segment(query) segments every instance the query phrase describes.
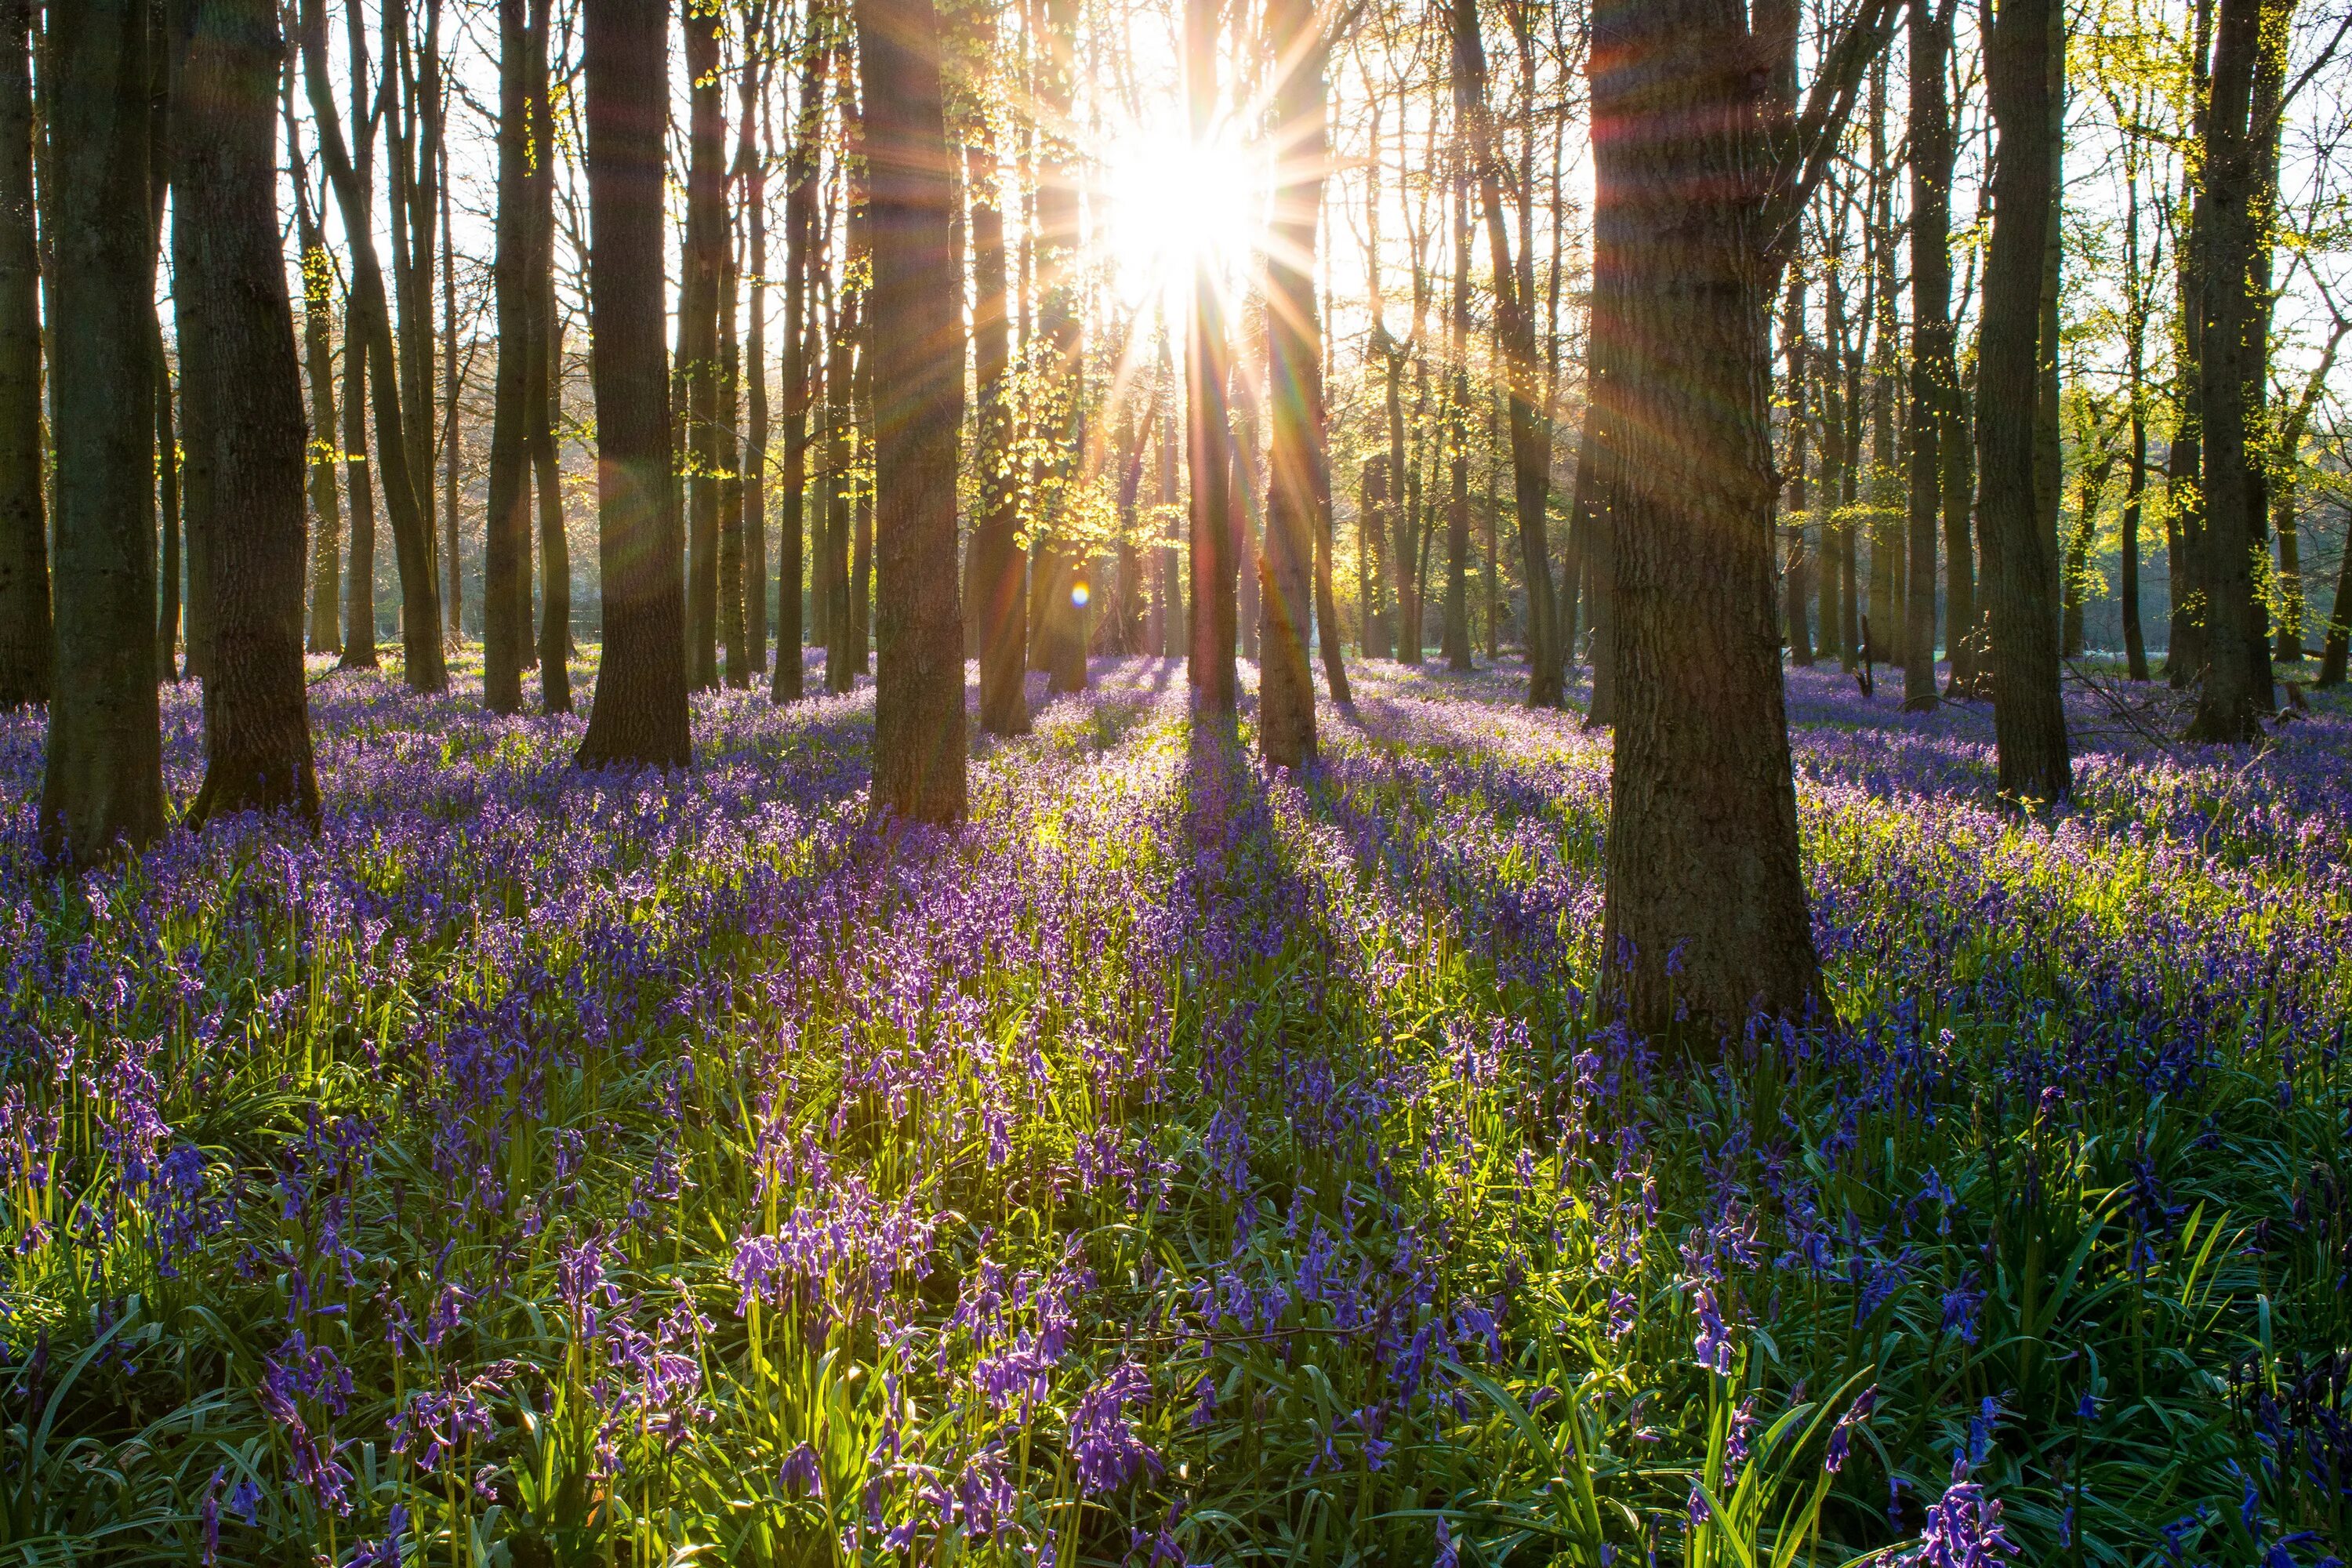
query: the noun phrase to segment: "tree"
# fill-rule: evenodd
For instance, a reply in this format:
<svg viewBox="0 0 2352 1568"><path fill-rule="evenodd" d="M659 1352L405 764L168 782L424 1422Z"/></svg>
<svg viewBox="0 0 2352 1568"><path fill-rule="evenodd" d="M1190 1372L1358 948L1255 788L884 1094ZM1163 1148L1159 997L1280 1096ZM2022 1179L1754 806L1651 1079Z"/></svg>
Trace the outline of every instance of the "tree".
<svg viewBox="0 0 2352 1568"><path fill-rule="evenodd" d="M303 674L305 420L277 210L275 110L281 45L272 0L190 0L181 16L183 63L174 72L173 265L187 461L184 520L191 539L203 541L211 615L210 659L204 688L205 774L187 816L191 827L235 812L291 810L315 819L319 805Z"/></svg>
<svg viewBox="0 0 2352 1568"><path fill-rule="evenodd" d="M1228 530L1232 502L1225 401L1227 348L1219 287L1205 259L1196 264L1185 358L1187 419L1187 465L1192 482L1189 526L1191 628L1187 678L1196 709L1209 715L1234 714L1237 699L1235 578ZM1218 100L1216 63L1219 7L1215 0L1185 0L1185 79L1191 134L1197 144L1212 134Z"/></svg>
<svg viewBox="0 0 2352 1568"><path fill-rule="evenodd" d="M499 0L499 79L493 300L499 343L488 469L484 560L484 697L491 712L513 713L521 706L521 677L530 638L527 574L530 534L529 419L531 385L546 352L536 337L539 313L531 285L531 203L534 158L547 155L537 144L528 78L531 53L527 0Z"/></svg>
<svg viewBox="0 0 2352 1568"><path fill-rule="evenodd" d="M1317 749L1314 684L1306 638L1311 613L1311 574L1325 437L1320 328L1313 278L1327 148L1325 49L1313 0L1272 0L1266 20L1279 73L1274 94L1275 140L1280 153L1266 268L1270 424L1269 477L1264 531L1263 605L1258 737L1267 763L1295 769L1313 761Z"/></svg>
<svg viewBox="0 0 2352 1568"><path fill-rule="evenodd" d="M1080 405L1085 388L1079 192L1081 177L1073 118L1072 65L1079 34L1077 0L1041 0L1044 28L1036 63L1035 265L1039 290L1038 328L1048 355L1035 429L1045 452L1041 484L1045 524L1035 553L1030 608L1039 632L1038 663L1048 672L1048 692L1058 695L1084 690L1087 679L1084 564L1086 542L1076 532L1083 436Z"/></svg>
<svg viewBox="0 0 2352 1568"><path fill-rule="evenodd" d="M994 126L985 114L980 116L966 150L974 284L972 334L979 414L975 447L978 506L973 521L971 604L979 622L980 724L984 732L1000 735L1025 733L1030 726L1025 696L1026 566L1018 542L1019 495L1013 474L1013 415L1008 381L1011 360L1004 221ZM980 53L984 60L995 52L995 27L992 7L980 7Z"/></svg>
<svg viewBox="0 0 2352 1568"><path fill-rule="evenodd" d="M1945 82L1956 0L1909 0L1908 74L1912 173L1910 247L1913 317L1909 396L1908 584L1905 640L1904 707L1914 711L1933 711L1939 700L1936 674L1936 561L1941 520L1941 439L1954 368L1950 311L1950 184L1953 159L1952 129Z"/></svg>
<svg viewBox="0 0 2352 1568"><path fill-rule="evenodd" d="M50 692L52 629L41 424L41 335L32 156L35 119L29 55L32 0L0 0L0 710L47 700Z"/></svg>
<svg viewBox="0 0 2352 1568"><path fill-rule="evenodd" d="M1999 140L1991 184L1994 222L1983 274L1978 373L1978 457L2000 793L2012 805L2060 804L2071 795L2071 762L2061 691L2054 542L2042 529L2036 446L2047 228L2053 217L2049 31L2061 25L2053 0L2003 0L1986 47L1986 82Z"/></svg>
<svg viewBox="0 0 2352 1568"><path fill-rule="evenodd" d="M683 34L689 93L688 158L678 306L677 374L683 388L688 450L687 608L688 677L694 689L715 689L719 683L717 647L719 586L718 541L720 499L718 414L719 382L718 330L723 249L726 244L724 117L719 30L719 0L685 0Z"/></svg>
<svg viewBox="0 0 2352 1568"><path fill-rule="evenodd" d="M599 557L604 601L604 647L590 722L577 758L580 765L688 766L691 762L684 628L683 541L675 496L665 348L663 255L664 137L668 95L666 0L585 0L583 21L591 249L592 365L598 437Z"/></svg>
<svg viewBox="0 0 2352 1568"><path fill-rule="evenodd" d="M571 574L555 432L559 421L562 324L557 308L554 277L554 166L559 154L550 88L551 0L530 0L525 32L524 106L534 141L527 186L529 328L535 352L525 390L524 426L537 494L541 567L541 599L538 652L543 711L550 714L572 711L569 668L571 651ZM523 574L517 573L521 612L529 611Z"/></svg>
<svg viewBox="0 0 2352 1568"><path fill-rule="evenodd" d="M403 647L406 684L418 692L439 692L447 686L431 521L420 498L419 473L429 475L430 465L415 463L411 423L427 405L417 402L396 371L392 320L374 239L372 206L362 173L344 140L328 67L323 0L301 0L301 47L306 81L321 153L343 219L349 250L353 321L346 355L365 354L366 391L373 405L378 469L394 532L402 593ZM354 497L352 632L359 630L362 610L368 617L362 649L373 661L373 592L361 593L360 505ZM361 639L347 635L346 662L354 662L351 644ZM347 384L346 401L355 401L355 388ZM357 454L364 445L352 443L346 448ZM372 556L372 517L367 542Z"/></svg>
<svg viewBox="0 0 2352 1568"><path fill-rule="evenodd" d="M298 258L303 286L302 344L310 401L310 428L308 450L311 571L307 647L310 653L338 654L341 652L340 563L341 524L340 500L336 488L334 433L337 427L332 366L332 268L312 201L295 116L294 62L289 57L283 74L282 102L288 158L296 201Z"/></svg>
<svg viewBox="0 0 2352 1568"><path fill-rule="evenodd" d="M1756 1008L1790 1016L1825 1005L1803 893L1775 615L1771 516L1777 489L1769 430L1769 316L1796 212L1811 191L1863 65L1884 45L1889 8L1867 4L1830 47L1801 122L1786 97L1794 75L1779 64L1795 48L1795 8L1759 7L1754 30L1739 0L1607 0L1595 7L1591 38L1598 248L1609 247L1617 274L1607 319L1622 345L1591 394L1612 561L1616 710L1601 949L1636 1029L1660 1031L1684 1016L1714 1032L1736 1031Z"/></svg>
<svg viewBox="0 0 2352 1568"><path fill-rule="evenodd" d="M957 446L962 413L961 290L950 238L953 207L939 63L939 23L930 0L856 0L856 15L866 122L873 308L868 329L875 404L875 470L879 520L874 801L898 816L935 823L960 821L967 808L962 636L956 547Z"/></svg>
<svg viewBox="0 0 2352 1568"><path fill-rule="evenodd" d="M2200 244L2199 399L2201 428L2206 659L2204 681L2188 739L2234 744L2254 742L2273 701L2267 637L2256 604L2252 556L2263 514L2256 473L2259 412L2251 420L2249 405L2265 369L2266 336L2257 325L2252 272L2261 235L2255 196L2263 174L2264 129L2257 123L2254 89L2267 27L2284 28L2292 0L2221 0L2216 20L2211 84L2203 134L2197 240Z"/></svg>
<svg viewBox="0 0 2352 1568"><path fill-rule="evenodd" d="M744 347L744 368L748 373L745 450L741 467L744 665L736 685L749 686L752 676L767 668L767 489L771 422L767 366L767 142L771 132L766 109L773 46L768 0L751 0L745 12L746 58L740 86L739 138L735 171L743 189L746 255L750 272L749 321Z"/></svg>
<svg viewBox="0 0 2352 1568"><path fill-rule="evenodd" d="M1550 496L1551 439L1542 370L1537 360L1531 300L1532 272L1522 213L1522 246L1517 268L1513 265L1506 220L1500 163L1486 93L1486 65L1475 0L1453 0L1454 71L1456 109L1468 123L1470 158L1477 171L1496 299L1496 324L1508 396L1509 437L1517 536L1528 605L1526 643L1531 675L1527 700L1530 707L1563 707L1565 654L1558 626L1559 613L1551 578L1546 514Z"/></svg>
<svg viewBox="0 0 2352 1568"><path fill-rule="evenodd" d="M817 146L822 128L824 86L830 75L832 22L826 7L812 5L802 47L802 69L794 131L785 163L786 220L782 366L782 423L779 489L782 511L779 522L777 652L771 687L772 701L796 701L803 695L803 616L811 367L809 293L816 265Z"/></svg>
<svg viewBox="0 0 2352 1568"><path fill-rule="evenodd" d="M152 416L154 243L149 222L149 5L145 0L88 0L50 12L43 88L53 164L56 268L51 298L57 340L73 346L52 363L56 480L55 665L39 818L43 848L83 865L152 842L164 829L154 611L156 584Z"/></svg>

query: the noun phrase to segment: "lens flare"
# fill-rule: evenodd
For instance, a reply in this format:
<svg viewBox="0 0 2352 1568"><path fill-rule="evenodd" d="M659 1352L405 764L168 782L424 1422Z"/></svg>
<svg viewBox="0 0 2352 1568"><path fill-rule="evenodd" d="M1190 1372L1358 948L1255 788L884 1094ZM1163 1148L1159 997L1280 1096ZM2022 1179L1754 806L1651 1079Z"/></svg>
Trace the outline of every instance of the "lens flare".
<svg viewBox="0 0 2352 1568"><path fill-rule="evenodd" d="M1080 582L1073 585L1070 594L1071 604L1076 607L1083 609L1088 605L1091 591L1087 584Z"/></svg>

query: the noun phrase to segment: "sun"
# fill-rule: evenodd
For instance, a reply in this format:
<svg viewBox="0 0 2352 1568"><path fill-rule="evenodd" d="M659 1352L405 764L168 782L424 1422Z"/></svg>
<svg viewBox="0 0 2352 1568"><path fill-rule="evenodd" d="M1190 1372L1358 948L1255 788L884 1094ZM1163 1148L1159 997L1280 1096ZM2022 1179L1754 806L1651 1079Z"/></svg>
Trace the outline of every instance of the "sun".
<svg viewBox="0 0 2352 1568"><path fill-rule="evenodd" d="M1171 301L1190 288L1196 266L1206 266L1219 281L1228 281L1262 240L1267 187L1263 162L1237 136L1218 132L1196 143L1179 119L1164 122L1125 126L1112 136L1099 167L1102 247L1118 294L1133 307L1156 300Z"/></svg>

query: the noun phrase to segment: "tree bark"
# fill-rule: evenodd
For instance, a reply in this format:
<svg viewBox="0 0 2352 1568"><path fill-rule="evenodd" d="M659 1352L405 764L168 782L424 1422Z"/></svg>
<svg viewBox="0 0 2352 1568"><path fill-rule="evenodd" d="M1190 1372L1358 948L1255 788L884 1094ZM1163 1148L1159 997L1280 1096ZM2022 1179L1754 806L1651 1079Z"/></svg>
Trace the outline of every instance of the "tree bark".
<svg viewBox="0 0 2352 1568"><path fill-rule="evenodd" d="M897 816L943 825L961 820L966 808L963 653L956 545L957 449L962 414L961 288L952 260L952 205L939 61L940 25L929 0L856 0L856 12L866 120L873 289L868 343L873 363L878 572L874 803Z"/></svg>
<svg viewBox="0 0 2352 1568"><path fill-rule="evenodd" d="M2056 805L2071 795L2072 773L2060 682L2054 543L2042 526L2036 453L2046 234L2052 214L2048 38L2060 24L2053 0L2005 0L1987 47L1986 77L2000 142L1992 182L1994 224L1984 270L1978 379L1979 516L1986 554L1999 786L2002 799L2017 808Z"/></svg>
<svg viewBox="0 0 2352 1568"><path fill-rule="evenodd" d="M688 447L688 636L689 684L698 690L719 686L717 654L720 492L719 316L726 230L724 114L719 30L719 0L688 0L683 8L685 66L690 88L686 225L681 254L677 374L685 391Z"/></svg>
<svg viewBox="0 0 2352 1568"><path fill-rule="evenodd" d="M1281 148L1266 265L1268 342L1269 472L1263 545L1263 625L1257 731L1261 753L1270 766L1296 769L1310 764L1317 755L1315 693L1307 642L1324 426L1320 332L1314 272L1327 145L1325 51L1313 0L1272 0L1266 19L1278 75L1273 100L1276 146Z"/></svg>
<svg viewBox="0 0 2352 1568"><path fill-rule="evenodd" d="M550 33L550 0L531 0L531 41L527 87L532 125L544 128L532 183L532 291L535 356L526 420L533 463L540 526L541 602L539 649L543 712L551 714L572 711L569 668L571 651L571 566L555 433L561 417L562 330L555 297L552 254L554 227L552 198L554 149L548 79L547 47Z"/></svg>
<svg viewBox="0 0 2352 1568"><path fill-rule="evenodd" d="M498 341L485 529L483 648L485 704L493 713L514 713L521 708L521 679L529 635L527 586L523 583L530 528L529 408L530 384L545 354L535 336L537 312L530 265L533 132L528 91L529 49L527 0L499 0L499 77L493 299Z"/></svg>
<svg viewBox="0 0 2352 1568"><path fill-rule="evenodd" d="M822 575L825 598L826 689L835 694L850 692L866 662L854 640L862 631L850 615L851 484L858 441L855 414L854 385L862 296L844 287L832 312L825 376L827 452L822 488L825 518ZM866 247L854 237L849 249L853 268ZM853 228L865 221L852 217Z"/></svg>
<svg viewBox="0 0 2352 1568"><path fill-rule="evenodd" d="M994 131L984 116L966 153L975 289L972 325L979 415L976 446L978 506L975 520L973 601L980 624L980 725L984 732L999 735L1025 733L1030 726L1025 696L1026 573L1018 541L1018 489L1013 472L1013 413L1007 379L1010 368L1007 267ZM993 50L993 18L982 8L983 47Z"/></svg>
<svg viewBox="0 0 2352 1568"><path fill-rule="evenodd" d="M591 249L592 363L598 438L599 553L604 605L604 643L590 723L578 755L579 765L688 766L692 757L686 678L681 528L675 500L664 332L663 218L664 145L668 91L665 0L586 0L583 30Z"/></svg>
<svg viewBox="0 0 2352 1568"><path fill-rule="evenodd" d="M396 312L396 376L377 380L397 386L403 417L401 454L419 521L419 559L433 585L430 620L404 591L404 647L425 635L439 648L455 643L455 599L443 585L444 557L457 553L441 542L434 485L436 435L435 400L434 251L444 104L439 47L440 0L422 0L423 28L412 31L408 0L385 0L382 14L386 52L385 73L397 91L389 108L388 176L394 307ZM394 461L378 431L379 462L388 467ZM388 351L379 367L395 363Z"/></svg>
<svg viewBox="0 0 2352 1568"><path fill-rule="evenodd" d="M767 497L771 428L767 359L767 142L770 130L765 110L772 43L770 10L765 0L759 0L747 15L747 58L741 79L736 167L744 187L743 202L750 276L749 315L743 359L747 399L742 521L746 684L767 668L768 603Z"/></svg>
<svg viewBox="0 0 2352 1568"><path fill-rule="evenodd" d="M740 324L740 268L732 237L722 231L725 258L720 271L714 447L719 484L718 636L723 656L723 681L730 689L748 689L751 674L746 640L745 500L741 434L741 388L742 361Z"/></svg>
<svg viewBox="0 0 2352 1568"><path fill-rule="evenodd" d="M369 458L366 405L367 371L364 333L359 323L357 301L346 299L341 422L345 487L350 505L350 538L346 562L344 647L341 666L345 668L377 668L374 597L374 501Z"/></svg>
<svg viewBox="0 0 2352 1568"><path fill-rule="evenodd" d="M315 821L319 807L303 676L305 422L283 254L278 242L275 127L281 42L272 0L190 0L181 21L184 64L174 74L174 290L190 479L184 523L192 538L204 539L212 610L211 660L204 689L205 774L187 816L194 828L222 814L288 810Z"/></svg>
<svg viewBox="0 0 2352 1568"><path fill-rule="evenodd" d="M2202 149L2200 277L2200 358L2199 366L2203 468L2206 667L2204 682L2188 739L2241 745L2260 738L2260 721L2270 706L2270 670L2257 613L2252 560L2259 513L2248 413L2250 388L2263 373L2262 354L2248 328L2253 307L2249 282L2258 242L2252 196L2259 175L2252 97L2266 18L2284 25L2278 0L2221 0L2218 12L2211 86Z"/></svg>
<svg viewBox="0 0 2352 1568"><path fill-rule="evenodd" d="M1451 671L1468 671L1474 668L1467 599L1469 534L1468 456L1470 389L1466 361L1471 332L1469 254L1472 229L1467 171L1468 153L1458 125L1451 191L1454 259L1446 345L1453 370L1445 403L1445 439L1448 459L1445 522L1447 571L1441 637L1442 652ZM1459 91L1457 88L1457 122L1461 118Z"/></svg>
<svg viewBox="0 0 2352 1568"><path fill-rule="evenodd" d="M824 87L830 74L832 25L829 12L813 9L807 25L794 128L785 163L785 252L782 363L782 427L779 490L777 652L771 686L772 701L796 701L803 696L803 618L810 406L809 285L816 265L817 138L821 134Z"/></svg>
<svg viewBox="0 0 2352 1568"><path fill-rule="evenodd" d="M1807 530L1810 524L1806 472L1806 454L1809 426L1806 279L1801 265L1791 265L1782 338L1787 362L1787 421L1790 445L1789 497L1793 521L1785 528L1788 553L1783 572L1783 634L1791 665L1809 668L1815 660L1810 619L1811 601Z"/></svg>
<svg viewBox="0 0 2352 1568"><path fill-rule="evenodd" d="M48 700L52 687L52 631L43 442L40 289L32 159L35 121L29 53L32 0L0 0L0 710Z"/></svg>
<svg viewBox="0 0 2352 1568"><path fill-rule="evenodd" d="M44 58L56 234L53 296L57 341L73 347L53 362L57 574L54 605L55 658L39 820L43 849L83 865L150 844L164 828L155 623L152 384L154 239L149 222L149 9L145 0L85 0L50 12Z"/></svg>
<svg viewBox="0 0 2352 1568"><path fill-rule="evenodd" d="M1496 141L1486 94L1486 63L1475 0L1454 0L1453 18L1455 110L1468 123L1470 158L1476 168L1496 300L1496 324L1507 388L1517 533L1528 606L1525 642L1529 668L1528 706L1559 708L1565 703L1565 673L1549 559L1547 514L1551 487L1551 432L1542 368L1537 358L1532 313L1532 271L1523 209L1521 251L1516 267L1511 255ZM1522 161L1522 201L1529 201L1528 166Z"/></svg>
<svg viewBox="0 0 2352 1568"><path fill-rule="evenodd" d="M1845 376L1849 354L1843 264L1843 229L1842 214L1831 237L1825 288L1825 356L1821 374L1822 402L1822 536L1824 558L1821 601L1823 637L1834 648L1842 669L1850 671L1856 666L1858 617L1853 600L1853 548L1850 509L1853 491L1850 450L1850 426Z"/></svg>
<svg viewBox="0 0 2352 1568"><path fill-rule="evenodd" d="M2168 685L2180 689L2202 679L2208 644L2206 620L2209 595L2201 488L2203 466L2200 363L2203 356L2202 284L2208 200L2206 188L2189 160L2185 160L2180 204L2188 223L2176 246L2175 279L2181 345L2176 361L2175 416L2167 459L2168 529L2171 604L2166 665ZM2189 89L2192 141L2203 142L2209 118L2213 0L2195 0Z"/></svg>
<svg viewBox="0 0 2352 1568"><path fill-rule="evenodd" d="M1910 247L1913 323L1910 366L1908 540L1909 575L1906 627L1905 707L1915 711L1933 711L1939 700L1936 671L1936 571L1941 509L1941 433L1949 391L1945 379L1952 363L1949 239L1952 134L1945 85L1953 0L1910 0L1908 70L1912 180Z"/></svg>
<svg viewBox="0 0 2352 1568"><path fill-rule="evenodd" d="M1772 194L1762 74L1749 68L1758 48L1738 0L1604 0L1593 16L1596 142L1615 152L1597 177L1624 182L1604 209L1624 281L1610 315L1622 331L1622 363L1595 386L1612 547L1617 709L1601 949L1635 1029L1658 1032L1685 1017L1717 1037L1738 1030L1756 1009L1789 1016L1826 1008L1803 893L1773 598L1769 307L1780 279L1762 217Z"/></svg>
<svg viewBox="0 0 2352 1568"><path fill-rule="evenodd" d="M1194 705L1202 713L1217 717L1235 713L1237 690L1235 574L1229 541L1231 494L1225 400L1227 349L1219 286L1204 261L1196 265L1185 359L1187 391L1187 463L1192 484L1189 525L1191 617L1187 674ZM1197 144L1209 137L1219 100L1216 67L1220 8L1216 0L1185 0L1185 79L1191 134Z"/></svg>
<svg viewBox="0 0 2352 1568"><path fill-rule="evenodd" d="M374 242L370 201L345 142L334 102L325 50L323 0L302 0L301 46L308 89L323 158L343 216L350 253L352 303L368 363L367 390L373 401L380 474L394 536L403 597L403 644L406 682L413 690L438 693L446 687L446 669L441 639L441 613L430 520L419 500L407 416L395 363L391 315ZM373 658L373 592L353 595L353 622L363 607L370 619L363 655ZM359 543L359 506L354 499L353 588L363 563ZM353 658L347 635L346 662L361 662Z"/></svg>
<svg viewBox="0 0 2352 1568"><path fill-rule="evenodd" d="M2147 310L2140 239L2140 171L2137 158L2126 158L2125 258L2126 261L2128 449L2126 489L2120 528L2119 595L2128 679L2140 683L2149 679L2141 607L2141 540L2147 468L2145 374Z"/></svg>
<svg viewBox="0 0 2352 1568"><path fill-rule="evenodd" d="M1087 543L1075 530L1081 469L1084 333L1078 198L1081 173L1073 136L1071 63L1079 34L1077 0L1044 0L1041 52L1035 63L1039 150L1034 201L1037 285L1041 291L1037 327L1048 348L1047 376L1036 433L1044 456L1042 493L1045 525L1035 557L1037 579L1030 605L1041 630L1039 655L1053 695L1080 692L1087 683L1085 561Z"/></svg>
<svg viewBox="0 0 2352 1568"><path fill-rule="evenodd" d="M340 597L341 506L335 481L336 410L333 382L331 307L332 267L311 201L295 118L293 61L288 60L284 78L283 106L289 165L295 187L299 258L304 292L303 346L310 406L310 431L307 452L311 527L308 651L316 654L341 654Z"/></svg>

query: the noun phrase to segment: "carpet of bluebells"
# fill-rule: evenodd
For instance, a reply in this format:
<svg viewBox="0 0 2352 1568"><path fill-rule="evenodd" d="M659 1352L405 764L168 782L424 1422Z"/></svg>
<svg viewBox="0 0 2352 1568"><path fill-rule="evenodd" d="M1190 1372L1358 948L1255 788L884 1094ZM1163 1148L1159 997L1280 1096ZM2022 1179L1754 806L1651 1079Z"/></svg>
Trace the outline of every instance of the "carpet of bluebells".
<svg viewBox="0 0 2352 1568"><path fill-rule="evenodd" d="M780 710L750 693L698 697L691 773L602 776L571 768L578 721L488 718L467 691L422 700L381 677L312 669L324 825L230 824L100 874L61 876L35 853L40 717L0 718L0 1563L429 1563L1573 1564L1600 1568L2037 1563L2313 1568L2352 1547L2352 711L2328 695L2253 752L2179 747L2177 698L2094 676L2073 693L2081 798L2053 823L1997 811L1986 707L1907 717L1830 671L1790 672L1798 789L1816 930L1839 1019L1755 1028L1706 1062L1646 1046L1595 999L1609 742L1570 715L1521 710L1517 675L1360 670L1356 710L1324 710L1325 761L1291 777L1186 717L1181 664L1109 660L1021 740L979 746L968 828L877 827L865 807L872 690ZM167 782L184 799L200 767L198 702L167 696Z"/></svg>

